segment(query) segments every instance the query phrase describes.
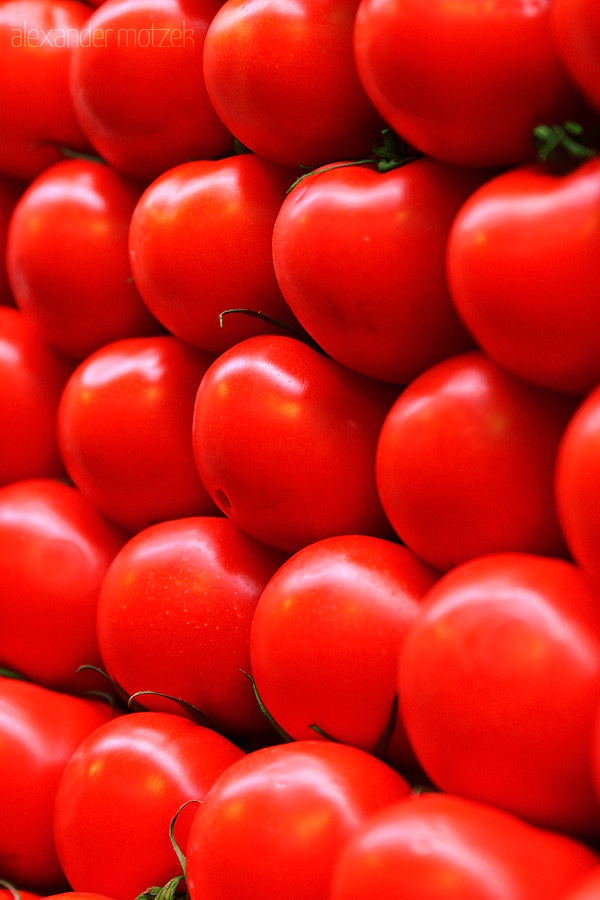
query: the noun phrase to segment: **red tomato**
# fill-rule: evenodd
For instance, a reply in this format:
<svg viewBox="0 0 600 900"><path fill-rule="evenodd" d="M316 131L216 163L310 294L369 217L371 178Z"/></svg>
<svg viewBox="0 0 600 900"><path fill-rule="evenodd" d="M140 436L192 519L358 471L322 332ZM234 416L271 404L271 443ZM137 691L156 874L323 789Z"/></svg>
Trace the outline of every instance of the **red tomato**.
<svg viewBox="0 0 600 900"><path fill-rule="evenodd" d="M86 678L76 674L77 667L85 664L101 665L96 633L96 613L101 584L108 567L125 540L125 535L103 519L94 506L74 488L62 483L49 480L27 480L0 487L0 583L2 587L2 602L0 606L0 664L17 671L40 684L60 690L78 692L87 686Z"/></svg>
<svg viewBox="0 0 600 900"><path fill-rule="evenodd" d="M473 346L458 318L447 291L444 262L448 230L461 204L481 181L481 173L455 169L426 158L381 174L369 166L326 167L302 181L284 201L276 222L273 239L273 252L276 275L284 297L299 321L325 352L349 368L376 379L405 384L439 360Z"/></svg>
<svg viewBox="0 0 600 900"><path fill-rule="evenodd" d="M598 53L600 42L600 8L594 0L552 0L552 23L554 27L554 38L563 61L572 77L598 110L600 110L600 59Z"/></svg>
<svg viewBox="0 0 600 900"><path fill-rule="evenodd" d="M0 796L0 870L4 878L42 893L66 890L67 884L56 854L53 836L53 815L56 792L65 766L83 739L108 720L113 712L107 704L51 691L37 685L0 677L0 769L3 775Z"/></svg>
<svg viewBox="0 0 600 900"><path fill-rule="evenodd" d="M245 338L273 329L245 315L227 315L220 328L219 314L228 309L246 307L290 323L295 322L281 295L273 268L271 245L274 222L290 182L289 172L253 155L247 154L218 161L198 161L179 166L158 178L144 193L133 215L130 233L131 264L137 285L147 305L161 322L179 338L210 352L219 353Z"/></svg>
<svg viewBox="0 0 600 900"><path fill-rule="evenodd" d="M598 857L585 845L563 835L535 828L496 808L449 795L421 794L390 805L367 821L345 846L336 867L330 900L371 900L376 897L392 900L490 900L564 900L565 892L599 865Z"/></svg>
<svg viewBox="0 0 600 900"><path fill-rule="evenodd" d="M568 562L525 554L496 554L471 560L441 578L429 592L420 613L408 630L400 665L400 698L405 727L420 763L439 789L499 806L539 826L580 835L597 836L600 825L600 806L593 792L590 751L594 720L600 699L600 597L579 570Z"/></svg>
<svg viewBox="0 0 600 900"><path fill-rule="evenodd" d="M64 473L64 466L58 450L56 416L61 393L72 371L72 365L46 344L36 324L16 309L1 307L0 312L0 423L0 485L27 478L40 477L61 477Z"/></svg>
<svg viewBox="0 0 600 900"><path fill-rule="evenodd" d="M128 235L130 219L142 190L102 163L84 160L69 160L49 168L33 182L17 204L9 226L7 262L10 281L18 306L38 323L48 343L68 355L80 360L109 342L117 339L157 333L160 327L143 302L132 280L128 254Z"/></svg>
<svg viewBox="0 0 600 900"><path fill-rule="evenodd" d="M524 166L506 172L483 185L466 201L451 230L448 248L447 267L450 291L460 316L481 347L500 364L526 380L552 389L583 394L600 382L600 358L597 335L600 330L600 258L596 248L600 239L600 221L597 212L600 201L600 159L591 161L567 175L555 176L539 166Z"/></svg>
<svg viewBox="0 0 600 900"><path fill-rule="evenodd" d="M136 535L117 556L104 579L98 611L98 637L104 665L111 676L130 694L144 690L153 690L180 698L200 709L220 731L241 735L268 729L249 681L240 671L250 672L249 636L251 619L264 586L286 557L244 534L226 518L189 518L158 524ZM149 709L179 710L159 698L145 697L139 701Z"/></svg>
<svg viewBox="0 0 600 900"><path fill-rule="evenodd" d="M250 647L252 670L261 700L278 724L295 739L316 738L310 724L316 724L334 739L376 753L389 722L397 689L398 658L408 625L417 614L421 598L436 580L437 574L405 548L380 538L353 535L328 538L300 550L273 575L258 601L251 628ZM413 762L399 719L394 761L403 770Z"/></svg>
<svg viewBox="0 0 600 900"><path fill-rule="evenodd" d="M80 490L106 515L131 532L138 531L155 522L190 515L214 514L215 508L199 478L195 465L190 438L195 395L200 381L213 357L191 349L170 335L150 338L132 338L106 345L80 364L67 383L59 406L58 421L59 446L69 475Z"/></svg>
<svg viewBox="0 0 600 900"><path fill-rule="evenodd" d="M99 893L118 900L131 900L151 885L162 885L182 871L169 840L169 822L187 800L201 800L218 776L243 755L242 751L220 735L180 716L157 712L140 712L118 718L98 729L83 742L71 758L61 779L56 798L54 829L57 853L73 890ZM191 804L178 818L174 837L184 853L191 820L196 806Z"/></svg>
<svg viewBox="0 0 600 900"><path fill-rule="evenodd" d="M458 4L441 0L362 0L356 18L354 44L358 72L368 95L391 126L407 141L425 154L462 166L493 166L517 163L533 157L536 151L531 137L532 129L539 124L559 122L579 115L583 106L559 60L553 41L550 19L551 0L462 0Z"/></svg>
<svg viewBox="0 0 600 900"><path fill-rule="evenodd" d="M204 375L197 394L193 428L194 455L203 481L213 500L240 528L268 545L291 553L317 540L338 534L355 533L389 536L390 530L377 497L375 482L375 448L382 422L397 392L390 387L351 372L297 340L280 336L258 336L238 344L220 356Z"/></svg>
<svg viewBox="0 0 600 900"><path fill-rule="evenodd" d="M86 40L80 41L73 53L70 80L73 101L81 126L98 153L112 165L125 173L148 181L173 166L192 158L216 158L232 151L233 139L215 113L207 95L202 69L202 61L205 33L220 4L217 0L197 0L193 3L176 0L107 0L92 14L86 27Z"/></svg>
<svg viewBox="0 0 600 900"><path fill-rule="evenodd" d="M396 772L367 753L346 745L323 742L301 741L258 750L235 763L214 784L196 813L190 831L187 853L187 879L191 900L327 900L334 862L343 846L364 821L380 808L409 794L411 789Z"/></svg>
<svg viewBox="0 0 600 900"><path fill-rule="evenodd" d="M600 386L594 389L578 408L565 433L560 445L556 468L556 498L561 526L572 555L594 580L600 586L600 508L599 504L600 464Z"/></svg>
<svg viewBox="0 0 600 900"><path fill-rule="evenodd" d="M600 896L600 867L597 867L582 880L578 882L575 888L564 895L560 900L597 900Z"/></svg>
<svg viewBox="0 0 600 900"><path fill-rule="evenodd" d="M377 451L377 484L384 509L401 540L423 559L443 570L480 554L504 550L518 550L551 555L563 553L565 548L554 508L553 485L554 465L559 442L573 408L571 401L519 381L477 351L442 361L414 380L396 401L383 424Z"/></svg>
<svg viewBox="0 0 600 900"><path fill-rule="evenodd" d="M68 86L68 73L70 60L90 13L89 7L75 0L9 0L0 4L0 136L0 171L20 179L30 180L54 163L63 159L62 145L74 150L88 150L89 145L77 121Z"/></svg>

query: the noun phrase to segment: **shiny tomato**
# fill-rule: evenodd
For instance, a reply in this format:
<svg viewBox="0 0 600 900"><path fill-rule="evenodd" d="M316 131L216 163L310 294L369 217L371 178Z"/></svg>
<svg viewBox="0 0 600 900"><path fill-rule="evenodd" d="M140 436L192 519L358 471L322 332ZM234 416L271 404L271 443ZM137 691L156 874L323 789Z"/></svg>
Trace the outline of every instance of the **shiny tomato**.
<svg viewBox="0 0 600 900"><path fill-rule="evenodd" d="M336 866L330 900L370 900L377 897L387 900L484 900L564 900L566 891L598 866L598 856L587 846L566 836L532 827L516 817L493 807L445 794L421 794L389 805L366 822L344 848Z"/></svg>
<svg viewBox="0 0 600 900"><path fill-rule="evenodd" d="M179 338L210 352L219 353L245 338L274 329L254 318L239 314L224 316L221 328L220 313L231 308L248 308L290 323L295 322L278 288L273 267L271 246L273 226L291 180L289 172L251 154L214 161L203 160L182 165L163 174L144 193L133 215L130 232L131 265L137 285L147 305L161 322Z"/></svg>
<svg viewBox="0 0 600 900"><path fill-rule="evenodd" d="M391 749L394 763L403 770L413 762L399 718L395 724L398 732L390 749L384 744L397 690L397 664L407 627L417 614L422 596L434 583L438 575L403 546L378 538L359 535L345 535L321 540L299 551L274 574L259 599L252 622L250 645L252 670L261 700L278 724L295 739L315 738L314 723L334 739L381 755Z"/></svg>
<svg viewBox="0 0 600 900"><path fill-rule="evenodd" d="M597 212L600 201L600 159L590 161L570 173L559 177L535 165L514 168L485 183L467 200L458 215L450 233L447 262L448 285L458 312L477 342L497 362L522 378L553 390L584 394L600 381L600 356L596 339L600 328L600 304L595 300L600 290L600 258L596 250L600 236L600 221Z"/></svg>
<svg viewBox="0 0 600 900"><path fill-rule="evenodd" d="M52 691L38 685L0 677L0 768L3 774L3 782L0 794L0 871L3 877L17 884L42 893L66 890L68 886L56 854L53 833L53 818L55 798L61 776L70 758L82 741L111 717L112 711L107 704Z"/></svg>
<svg viewBox="0 0 600 900"><path fill-rule="evenodd" d="M257 750L235 763L216 781L196 813L190 831L187 853L187 877L191 900L308 900L328 900L331 877L335 859L344 845L366 819L387 804L410 794L409 786L393 769L361 750L341 744L311 741L300 741Z"/></svg>
<svg viewBox="0 0 600 900"><path fill-rule="evenodd" d="M18 310L3 306L0 310L0 413L0 485L27 478L42 477L60 477L66 472L58 450L56 417L61 393L72 371L72 364L48 346L36 324Z"/></svg>
<svg viewBox="0 0 600 900"><path fill-rule="evenodd" d="M74 890L99 893L118 900L130 900L151 886L164 884L182 871L169 839L169 824L181 806L189 800L201 801L217 777L243 755L242 751L216 732L195 724L180 716L157 712L140 712L120 717L95 730L78 748L69 761L60 782L56 797L54 830L57 852L69 882ZM175 838L184 853L195 804L182 811L176 822Z"/></svg>
<svg viewBox="0 0 600 900"><path fill-rule="evenodd" d="M600 597L577 567L565 561L525 554L494 554L469 561L441 578L430 590L418 616L408 630L400 665L400 699L405 726L419 761L431 779L442 790L496 805L542 827L590 837L600 832L600 804L594 793L590 751L595 718L600 698Z"/></svg>
<svg viewBox="0 0 600 900"><path fill-rule="evenodd" d="M199 384L213 357L188 347L171 336L126 339L106 345L81 363L70 378L63 393L58 412L58 432L60 449L69 475L80 490L107 516L132 533L153 523L188 515L214 514L215 508L199 477L195 466L190 436L195 396Z"/></svg>
<svg viewBox="0 0 600 900"><path fill-rule="evenodd" d="M104 580L98 610L98 636L103 661L108 672L129 694L148 689L186 700L204 713L218 730L239 735L270 730L258 706L250 682L240 670L250 673L249 635L252 616L264 586L286 558L241 532L232 522L224 518L198 517L162 523L140 532L117 555ZM144 707L179 712L175 704L146 696L139 700Z"/></svg>
<svg viewBox="0 0 600 900"><path fill-rule="evenodd" d="M375 450L380 428L397 390L358 375L295 339L281 336L259 336L243 341L221 355L207 371L198 389L193 422L193 448L200 474L213 500L239 527L266 544L291 553L315 541L338 534L368 534L385 537L391 532L377 496L375 481Z"/></svg>
<svg viewBox="0 0 600 900"><path fill-rule="evenodd" d="M75 0L9 0L0 4L0 140L0 171L19 179L30 180L54 163L64 158L61 146L80 151L89 150L89 144L78 123L69 90L68 79L70 60L90 13L90 7Z"/></svg>
<svg viewBox="0 0 600 900"><path fill-rule="evenodd" d="M384 422L378 444L376 469L379 494L386 514L402 541L430 564L445 570L476 555L503 550L517 550L554 555L566 552L554 505L553 476L558 445L573 409L572 401L519 381L477 350L442 361L415 379L397 399Z"/></svg>
<svg viewBox="0 0 600 900"><path fill-rule="evenodd" d="M64 353L79 360L111 341L124 338L157 333L160 327L143 302L132 280L128 254L128 236L130 219L141 192L140 188L102 163L85 160L68 160L49 168L32 183L16 205L9 226L7 257L8 274L17 305L37 322L47 342Z"/></svg>
<svg viewBox="0 0 600 900"><path fill-rule="evenodd" d="M233 150L233 139L217 116L207 95L202 68L204 40L207 29L220 4L217 0L196 0L192 3L178 0L106 0L91 16L86 26L86 37L74 50L70 73L70 83L73 101L81 127L99 154L118 170L147 182L171 167L193 158L210 159L225 155Z"/></svg>
<svg viewBox="0 0 600 900"><path fill-rule="evenodd" d="M446 286L445 255L448 230L460 206L482 179L481 173L450 167L432 160L421 159L380 175L373 166L324 167L303 180L284 201L275 225L273 241L275 272L285 299L304 328L329 355L351 369L380 380L404 384L441 359L471 347L473 343L456 315Z"/></svg>
<svg viewBox="0 0 600 900"><path fill-rule="evenodd" d="M277 0L227 0L215 16L207 33L204 54L204 70L208 91L217 113L230 130L243 144L262 157L288 167L315 166L340 159L364 157L378 137L383 124L358 80L352 50L352 32L358 0L297 0L293 3L282 3Z"/></svg>
<svg viewBox="0 0 600 900"><path fill-rule="evenodd" d="M600 60L598 54L600 43L600 8L594 0L552 0L552 20L555 41L564 63L580 88L592 102L597 110L600 110Z"/></svg>
<svg viewBox="0 0 600 900"><path fill-rule="evenodd" d="M427 155L455 164L469 166L511 165L533 157L536 151L531 136L534 127L545 122L553 123L578 116L583 105L561 64L553 39L550 18L552 0L462 0L458 3L441 0L362 0L358 8L354 36L355 55L360 78L369 96L390 125L410 143Z"/></svg>

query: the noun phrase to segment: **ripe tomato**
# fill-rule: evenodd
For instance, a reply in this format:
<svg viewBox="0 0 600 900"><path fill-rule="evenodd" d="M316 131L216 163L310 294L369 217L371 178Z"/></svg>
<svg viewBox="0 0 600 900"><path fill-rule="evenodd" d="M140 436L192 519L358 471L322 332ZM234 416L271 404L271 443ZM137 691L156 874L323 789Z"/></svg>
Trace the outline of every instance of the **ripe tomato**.
<svg viewBox="0 0 600 900"><path fill-rule="evenodd" d="M397 391L348 370L295 339L281 336L259 336L243 341L221 355L207 371L199 387L194 413L193 434L194 455L204 484L219 508L245 531L266 544L290 553L320 539L338 534L368 534L385 537L391 533L375 490L375 449L381 425Z"/></svg>
<svg viewBox="0 0 600 900"><path fill-rule="evenodd" d="M98 610L98 639L106 670L129 694L149 689L186 700L207 715L218 730L239 735L271 730L259 709L249 680L240 670L250 672L249 634L253 613L264 586L286 557L254 540L225 518L204 517L160 523L136 535L117 555L104 580ZM177 707L158 698L145 697L139 701L146 707L178 712Z"/></svg>
<svg viewBox="0 0 600 900"><path fill-rule="evenodd" d="M365 752L342 744L311 741L302 741L257 750L235 763L218 778L196 813L190 831L187 853L187 879L191 900L318 900L327 900L334 862L342 847L363 822L381 807L410 793L408 785L394 770Z"/></svg>
<svg viewBox="0 0 600 900"><path fill-rule="evenodd" d="M275 271L285 299L304 328L329 355L355 371L380 380L404 384L441 359L471 347L473 343L457 317L447 289L445 273L445 252L449 228L462 203L483 178L479 172L458 170L432 160L422 159L380 175L372 166L325 167L302 181L284 201L275 224L273 247Z"/></svg>
<svg viewBox="0 0 600 900"><path fill-rule="evenodd" d="M107 343L118 339L157 333L160 327L141 299L132 281L128 253L128 233L131 216L141 193L141 189L99 161L69 160L49 168L32 183L16 205L9 227L7 257L8 272L17 305L37 322L49 344L66 354L80 360Z"/></svg>
<svg viewBox="0 0 600 900"><path fill-rule="evenodd" d="M215 113L207 95L202 69L202 61L205 33L220 4L217 0L195 0L194 4L173 0L106 0L91 16L86 26L86 38L74 50L70 73L70 84L73 101L81 127L99 154L113 166L126 174L149 181L169 168L192 158L213 159L233 150L233 139Z"/></svg>
<svg viewBox="0 0 600 900"><path fill-rule="evenodd" d="M596 339L600 328L600 306L595 299L600 291L600 259L597 251L600 229L597 211L600 200L600 159L589 161L568 175L556 176L538 166L517 167L487 182L468 199L455 220L449 238L447 268L450 291L458 312L479 345L500 364L522 378L545 387L582 395L600 382L600 357Z"/></svg>
<svg viewBox="0 0 600 900"><path fill-rule="evenodd" d="M516 817L496 808L447 794L421 794L389 805L366 822L344 848L336 866L330 900L365 900L376 897L392 900L498 900L564 900L566 891L598 866L599 858L590 848L566 836L532 827Z"/></svg>
<svg viewBox="0 0 600 900"><path fill-rule="evenodd" d="M60 449L69 475L80 490L107 516L132 533L156 522L189 515L214 514L215 508L199 478L195 465L190 438L195 395L201 378L214 357L188 347L171 336L126 339L106 345L81 363L70 378L63 393L58 412L58 433Z"/></svg>
<svg viewBox="0 0 600 900"><path fill-rule="evenodd" d="M416 378L397 399L384 422L378 444L376 468L378 488L383 507L399 537L418 555L443 571L474 556L502 550L517 550L554 555L566 551L554 507L553 484L554 465L559 442L573 409L572 401L517 380L477 350L442 361Z"/></svg>
<svg viewBox="0 0 600 900"><path fill-rule="evenodd" d="M61 393L72 370L72 365L46 344L36 324L16 309L2 306L0 313L0 430L2 437L0 444L0 485L27 478L42 477L61 477L64 473L64 466L58 450L56 416Z"/></svg>
<svg viewBox="0 0 600 900"><path fill-rule="evenodd" d="M30 180L54 163L64 159L61 146L80 151L89 150L89 145L77 121L68 86L68 73L71 56L90 13L89 7L75 0L9 0L0 4L0 147L0 171L19 179Z"/></svg>
<svg viewBox="0 0 600 900"><path fill-rule="evenodd" d="M55 797L64 768L81 741L110 718L113 712L107 704L52 691L38 685L0 677L0 769L4 775L0 794L0 870L3 877L15 883L43 893L67 889L67 883L56 854L53 835L53 817Z"/></svg>
<svg viewBox="0 0 600 900"><path fill-rule="evenodd" d="M316 738L310 724L315 724L336 740L376 753L387 729L397 690L397 662L407 627L417 614L421 598L436 580L437 574L405 548L380 538L358 535L345 535L321 540L299 551L274 574L261 595L252 622L250 645L252 670L261 700L278 724L295 739ZM413 762L399 718L392 761L404 771Z"/></svg>
<svg viewBox="0 0 600 900"><path fill-rule="evenodd" d="M0 606L0 664L17 671L40 684L60 690L79 692L87 686L87 678L76 674L77 667L86 664L97 665L101 663L96 634L96 612L101 584L108 567L125 540L125 534L105 520L87 498L74 488L58 481L36 479L12 483L0 488L0 583L2 587L2 602Z"/></svg>
<svg viewBox="0 0 600 900"><path fill-rule="evenodd" d="M362 0L358 8L354 36L354 45L358 72L368 95L391 126L411 144L426 154L454 164L469 166L503 166L533 158L535 149L531 136L533 127L578 116L583 105L561 64L553 40L550 19L551 0L462 0L458 3L439 0Z"/></svg>
<svg viewBox="0 0 600 900"><path fill-rule="evenodd" d="M201 800L217 777L243 755L242 751L220 735L180 716L157 712L139 712L120 717L95 730L76 750L64 771L56 796L54 832L57 852L67 878L74 890L99 893L118 900L131 900L152 885L162 885L182 871L169 840L169 823L186 800ZM191 820L196 809L192 806L183 811L176 821L175 838L184 854Z"/></svg>
<svg viewBox="0 0 600 900"><path fill-rule="evenodd" d="M600 804L593 791L590 751L594 722L600 698L600 598L579 569L566 561L523 554L494 554L469 561L442 577L429 592L417 619L409 627L400 664L400 698L405 727L420 763L439 789L499 806L543 827L589 837L599 834Z"/></svg>
<svg viewBox="0 0 600 900"><path fill-rule="evenodd" d="M380 133L383 123L365 94L356 72L352 48L352 32L358 0L297 0L293 3L281 3L274 0L227 0L215 16L207 33L204 54L204 70L208 92L219 116L241 142L262 157L292 168L303 166L311 167L336 160L363 157Z"/></svg>
<svg viewBox="0 0 600 900"><path fill-rule="evenodd" d="M598 56L598 47L600 43L600 7L592 0L552 0L552 20L555 41L564 63L579 87L593 103L596 109L600 111L600 60Z"/></svg>
<svg viewBox="0 0 600 900"><path fill-rule="evenodd" d="M219 353L245 338L274 329L245 315L226 316L220 328L219 313L234 307L246 307L290 323L295 321L281 296L273 268L271 245L273 226L290 181L289 172L253 155L247 154L214 162L204 160L185 164L163 174L144 193L133 215L130 232L131 265L137 285L147 305L161 322L179 338L210 352Z"/></svg>

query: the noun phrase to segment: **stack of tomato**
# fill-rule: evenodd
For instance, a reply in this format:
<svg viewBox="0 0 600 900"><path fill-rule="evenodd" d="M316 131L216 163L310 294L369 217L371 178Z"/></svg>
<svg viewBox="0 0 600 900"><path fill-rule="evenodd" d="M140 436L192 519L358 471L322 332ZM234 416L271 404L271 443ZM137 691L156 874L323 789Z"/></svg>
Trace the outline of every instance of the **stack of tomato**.
<svg viewBox="0 0 600 900"><path fill-rule="evenodd" d="M0 873L5 895L126 900L348 900L600 900L600 155L600 5L592 0L121 0L1 0L0 11Z"/></svg>

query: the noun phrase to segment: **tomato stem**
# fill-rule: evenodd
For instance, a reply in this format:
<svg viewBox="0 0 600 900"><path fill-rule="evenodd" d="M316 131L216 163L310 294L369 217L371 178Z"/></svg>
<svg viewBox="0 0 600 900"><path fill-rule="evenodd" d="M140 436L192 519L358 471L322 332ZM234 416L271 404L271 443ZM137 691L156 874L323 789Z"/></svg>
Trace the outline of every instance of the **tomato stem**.
<svg viewBox="0 0 600 900"><path fill-rule="evenodd" d="M251 681L254 693L260 709L263 714L276 731L285 742L293 742L296 740L286 732L275 720L264 705L260 696L254 679L252 675L241 669L239 671Z"/></svg>

